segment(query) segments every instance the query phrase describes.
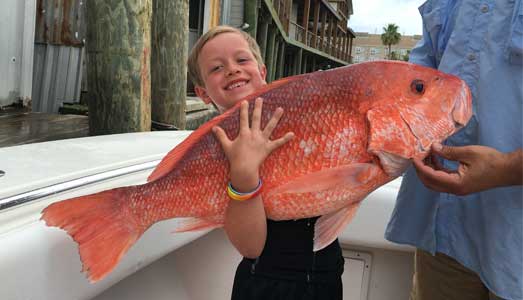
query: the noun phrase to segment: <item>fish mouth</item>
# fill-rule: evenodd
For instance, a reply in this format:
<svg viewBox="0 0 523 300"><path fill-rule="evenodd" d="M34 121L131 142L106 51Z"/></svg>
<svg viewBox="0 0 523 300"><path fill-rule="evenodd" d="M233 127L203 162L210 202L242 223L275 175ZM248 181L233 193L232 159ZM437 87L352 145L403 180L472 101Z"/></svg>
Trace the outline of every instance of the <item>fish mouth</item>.
<svg viewBox="0 0 523 300"><path fill-rule="evenodd" d="M465 86L462 90L462 92L456 101L452 110L452 116L456 130L458 130L466 125L470 119L472 115L472 111L471 94L469 89ZM466 85L463 81L462 85Z"/></svg>

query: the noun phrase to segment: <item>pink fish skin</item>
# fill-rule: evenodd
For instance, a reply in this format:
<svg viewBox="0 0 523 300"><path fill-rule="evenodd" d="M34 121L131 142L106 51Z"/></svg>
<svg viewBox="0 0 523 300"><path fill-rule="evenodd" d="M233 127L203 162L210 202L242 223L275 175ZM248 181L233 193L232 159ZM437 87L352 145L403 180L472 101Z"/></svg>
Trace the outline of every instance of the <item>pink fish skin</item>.
<svg viewBox="0 0 523 300"><path fill-rule="evenodd" d="M296 219L322 215L315 227L314 251L321 249L333 241L354 216L362 200L372 191L400 175L414 157L424 158L432 143L440 142L465 125L471 116L471 94L466 84L458 78L429 68L402 62L380 61L359 64L282 79L271 84L247 98L252 113L254 99L259 96L263 98L262 127L266 124L277 107L284 108L284 114L272 136L278 137L289 131L295 132L295 139L273 152L265 161L260 171L264 184L262 195L267 217L276 220ZM48 226L55 226L66 230L78 244L81 259L89 280L93 282L100 280L111 271L126 252L151 225L162 220L178 217L192 217L177 231L198 230L222 226L228 199L225 188L228 181L229 166L221 148L211 131L212 126L220 125L231 139L238 134L239 120L239 104L205 124L167 154L143 185L118 188L54 203L43 210L42 218Z"/></svg>

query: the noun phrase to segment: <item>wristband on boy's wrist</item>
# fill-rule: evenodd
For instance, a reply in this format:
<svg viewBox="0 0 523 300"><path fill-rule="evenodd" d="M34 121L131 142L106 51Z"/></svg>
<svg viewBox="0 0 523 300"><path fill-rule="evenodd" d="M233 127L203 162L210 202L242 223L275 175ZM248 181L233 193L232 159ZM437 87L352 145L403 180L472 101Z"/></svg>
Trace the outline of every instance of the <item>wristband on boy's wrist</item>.
<svg viewBox="0 0 523 300"><path fill-rule="evenodd" d="M260 178L257 186L253 191L244 193L236 191L232 186L231 182L228 183L227 188L227 193L229 197L233 200L240 201L245 201L255 197L260 194L262 186L262 181Z"/></svg>

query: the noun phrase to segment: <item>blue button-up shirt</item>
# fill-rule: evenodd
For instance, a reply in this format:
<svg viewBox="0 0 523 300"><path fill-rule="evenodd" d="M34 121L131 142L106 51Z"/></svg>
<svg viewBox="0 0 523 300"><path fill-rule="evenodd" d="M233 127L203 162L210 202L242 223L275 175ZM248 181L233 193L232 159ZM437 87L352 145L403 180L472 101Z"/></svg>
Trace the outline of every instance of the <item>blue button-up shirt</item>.
<svg viewBox="0 0 523 300"><path fill-rule="evenodd" d="M466 127L448 139L445 144L457 146L474 144L490 146L504 152L510 152L522 147L523 57L523 9L522 0L429 0L420 7L424 28L423 38L410 54L410 62L436 68L447 73L455 74L467 82L473 95L474 115ZM523 190L521 186L498 188L466 196L459 196L431 191L425 187L417 177L414 168L409 168L404 176L395 208L384 236L390 241L411 245L433 253L438 252L447 254L478 274L488 289L503 299L523 299ZM443 165L448 168L456 168L456 162L444 161Z"/></svg>

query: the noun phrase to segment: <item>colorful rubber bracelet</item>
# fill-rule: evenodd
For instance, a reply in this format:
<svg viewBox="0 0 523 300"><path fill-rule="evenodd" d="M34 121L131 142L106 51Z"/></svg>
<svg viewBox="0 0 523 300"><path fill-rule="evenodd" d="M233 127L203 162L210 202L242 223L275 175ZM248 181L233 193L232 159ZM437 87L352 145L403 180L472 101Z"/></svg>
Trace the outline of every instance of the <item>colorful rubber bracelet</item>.
<svg viewBox="0 0 523 300"><path fill-rule="evenodd" d="M227 193L229 197L233 200L240 201L245 201L255 197L260 194L262 186L262 181L260 178L257 186L253 191L244 193L236 191L232 186L233 185L229 182L227 186Z"/></svg>

